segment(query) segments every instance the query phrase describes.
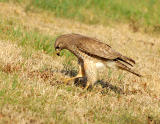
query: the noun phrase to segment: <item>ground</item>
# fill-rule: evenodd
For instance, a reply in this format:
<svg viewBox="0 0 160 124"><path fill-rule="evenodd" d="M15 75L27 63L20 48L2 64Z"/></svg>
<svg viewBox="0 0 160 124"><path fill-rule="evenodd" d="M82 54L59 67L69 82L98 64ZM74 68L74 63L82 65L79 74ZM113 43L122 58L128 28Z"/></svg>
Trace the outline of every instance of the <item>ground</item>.
<svg viewBox="0 0 160 124"><path fill-rule="evenodd" d="M133 32L127 24L117 24L113 26L92 25L88 25L78 22L54 17L51 13L47 12L25 11L25 9L21 6L10 3L0 3L1 10L0 13L0 123L13 123L17 124L30 123L80 123L84 124L93 123L99 124L106 123L117 123L126 124L131 123L135 124L140 123L144 124L152 122L156 123L160 123L160 75L160 47L160 38L156 35L147 34L140 32ZM95 37L108 44L121 53L136 60L136 66L133 68L143 75L143 79L126 72L120 71L108 70L103 77L104 81L103 87L97 85L90 91L84 91L81 87L77 86L72 83L69 85L64 85L62 81L65 78L76 74L78 70L76 59L73 55L66 51L64 52L62 57L57 57L54 52L53 44L57 36L66 33L77 33L93 37Z"/></svg>

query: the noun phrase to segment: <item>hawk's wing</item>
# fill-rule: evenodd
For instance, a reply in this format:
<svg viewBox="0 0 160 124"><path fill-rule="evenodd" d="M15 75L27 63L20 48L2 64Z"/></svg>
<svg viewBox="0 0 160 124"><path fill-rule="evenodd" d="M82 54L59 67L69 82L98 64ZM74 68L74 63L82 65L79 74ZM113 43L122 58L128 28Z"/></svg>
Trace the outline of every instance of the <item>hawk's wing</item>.
<svg viewBox="0 0 160 124"><path fill-rule="evenodd" d="M98 39L87 38L89 37L86 37L78 39L79 40L78 42L78 46L77 44L78 49L86 53L97 56L97 57L101 57L103 58L112 60L117 58L121 56L121 54L115 51L108 45L97 40Z"/></svg>
<svg viewBox="0 0 160 124"><path fill-rule="evenodd" d="M130 58L127 57L122 55L111 48L112 47L108 45L99 41L99 40L87 37L83 37L76 39L80 41L76 42L78 43L77 45L78 49L88 54L95 56L100 57L104 59L113 60L118 59L131 65L131 64L126 61L128 61L134 63L136 62Z"/></svg>

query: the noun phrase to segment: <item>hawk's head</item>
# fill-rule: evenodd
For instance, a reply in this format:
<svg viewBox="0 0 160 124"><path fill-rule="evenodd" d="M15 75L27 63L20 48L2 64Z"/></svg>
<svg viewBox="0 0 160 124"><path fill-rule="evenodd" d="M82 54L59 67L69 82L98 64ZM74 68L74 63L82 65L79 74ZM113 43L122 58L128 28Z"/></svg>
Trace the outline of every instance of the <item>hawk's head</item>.
<svg viewBox="0 0 160 124"><path fill-rule="evenodd" d="M61 41L57 39L54 45L55 49L57 55L60 56L60 53L63 48L63 43L59 42Z"/></svg>
<svg viewBox="0 0 160 124"><path fill-rule="evenodd" d="M62 35L58 37L57 38L54 45L56 52L56 53L59 57L61 50L65 49L69 49L68 48L71 44L70 43L71 39L69 37L71 36L67 34L66 35Z"/></svg>
<svg viewBox="0 0 160 124"><path fill-rule="evenodd" d="M54 45L56 52L57 55L59 56L62 49L64 49L64 40L60 35L56 40Z"/></svg>

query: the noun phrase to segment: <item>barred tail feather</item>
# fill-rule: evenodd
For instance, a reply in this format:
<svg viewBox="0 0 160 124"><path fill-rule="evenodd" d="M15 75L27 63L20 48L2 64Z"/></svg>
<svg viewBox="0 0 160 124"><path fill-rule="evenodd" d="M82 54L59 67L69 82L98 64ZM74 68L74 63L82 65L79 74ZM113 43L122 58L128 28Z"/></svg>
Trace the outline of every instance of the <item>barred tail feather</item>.
<svg viewBox="0 0 160 124"><path fill-rule="evenodd" d="M132 63L133 64L135 64L135 61L134 60L130 58L125 56L121 56L120 58L124 60Z"/></svg>
<svg viewBox="0 0 160 124"><path fill-rule="evenodd" d="M135 75L139 77L141 77L143 76L135 72L130 68L123 64L117 61L116 64L116 66L120 69L130 72Z"/></svg>

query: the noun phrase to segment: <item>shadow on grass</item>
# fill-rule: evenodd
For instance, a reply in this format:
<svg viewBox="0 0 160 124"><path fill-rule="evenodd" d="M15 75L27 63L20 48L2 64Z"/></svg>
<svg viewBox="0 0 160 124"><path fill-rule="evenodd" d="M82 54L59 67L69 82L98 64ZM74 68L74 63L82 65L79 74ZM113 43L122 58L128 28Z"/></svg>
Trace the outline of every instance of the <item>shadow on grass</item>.
<svg viewBox="0 0 160 124"><path fill-rule="evenodd" d="M97 81L95 84L95 85L100 84L102 87L103 88L109 89L118 94L125 94L123 90L119 87L115 86L108 82L104 82L102 79L101 81Z"/></svg>
<svg viewBox="0 0 160 124"><path fill-rule="evenodd" d="M124 91L119 87L113 85L108 82L105 82L101 80L100 81L96 81L94 84L94 86L97 85L101 85L103 89L110 90L118 94L124 94ZM84 77L80 78L75 79L74 83L76 85L74 86L78 86L85 87L86 86L87 78L88 77ZM89 87L89 90L92 90L92 87ZM105 94L108 92L103 92L101 93Z"/></svg>
<svg viewBox="0 0 160 124"><path fill-rule="evenodd" d="M44 80L45 81L50 80L54 80L54 73L58 73L57 72L56 70L48 69L48 68L46 69L41 71L37 70L33 71L29 73L29 77L38 77ZM105 82L102 80L98 81L97 80L94 84L94 86L97 85L101 85L103 89L106 89L106 91L110 90L118 94L124 94L124 91L119 87L115 86L108 82ZM84 88L86 86L87 78L88 77L80 77L82 78L77 78L74 80L74 84L75 86ZM77 71L75 70L70 71L62 70L60 72L71 77L75 77L77 75ZM93 87L92 86L87 90L91 91ZM51 81L51 85L55 85L56 84ZM107 92L104 92L102 91L103 94L107 94ZM58 84L61 84L62 82L60 83L58 80Z"/></svg>
<svg viewBox="0 0 160 124"><path fill-rule="evenodd" d="M118 94L125 94L123 90L119 87L115 86L108 82L104 82L103 80L98 80L100 81L96 81L94 84L94 86L97 85L101 84L99 85L101 85L103 89L105 89L109 90L109 89L114 92ZM76 78L74 82L75 86L85 87L86 86L87 78L88 77L84 77L80 78ZM66 75L70 75L68 76L73 77L77 75L79 73L75 70L69 70L65 71L67 70L63 70L60 72L65 74ZM91 89L92 89L92 87L88 88Z"/></svg>

